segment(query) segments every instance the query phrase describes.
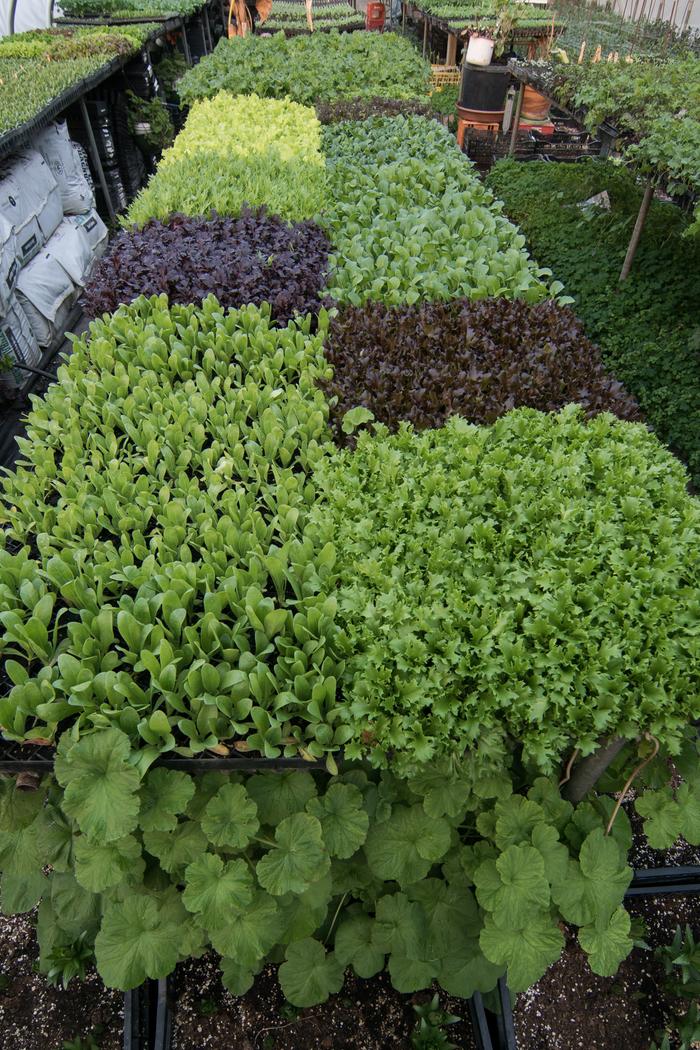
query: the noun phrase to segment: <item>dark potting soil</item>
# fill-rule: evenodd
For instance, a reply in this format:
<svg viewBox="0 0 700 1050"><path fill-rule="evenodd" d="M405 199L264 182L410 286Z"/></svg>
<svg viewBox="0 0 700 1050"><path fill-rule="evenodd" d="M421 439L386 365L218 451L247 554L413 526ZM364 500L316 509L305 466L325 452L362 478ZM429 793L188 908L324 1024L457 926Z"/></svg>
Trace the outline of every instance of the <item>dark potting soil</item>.
<svg viewBox="0 0 700 1050"><path fill-rule="evenodd" d="M560 958L532 988L518 997L514 1013L518 1050L647 1050L659 1029L663 1028L669 1001L662 987L663 969L650 951L635 948L614 977L606 978L593 974L572 932L567 935L567 945ZM628 909L632 916L644 919L648 928L644 939L651 948L671 942L677 925L689 924L696 934L700 934L700 898L688 895L642 898L629 902Z"/></svg>
<svg viewBox="0 0 700 1050"><path fill-rule="evenodd" d="M369 980L361 980L348 972L343 989L324 1004L299 1011L290 1007L280 990L275 966L268 966L259 975L250 991L244 997L234 997L225 991L220 979L218 959L213 953L200 959L187 961L179 966L172 982L175 1004L173 1050L352 1050L408 1050L417 1018L412 1006L432 998L427 992L403 996L392 988L388 974L383 973ZM467 1002L440 994L441 1007L463 1020L444 1029L450 1041L462 1050L474 1050L475 1044L471 1030Z"/></svg>
<svg viewBox="0 0 700 1050"><path fill-rule="evenodd" d="M65 1042L93 1034L101 1050L121 1050L123 1035L123 993L105 988L94 970L81 982L74 979L66 990L49 984L44 976L35 972L34 964L39 954L35 931L29 916L0 917L0 1049L5 1050L61 1050Z"/></svg>

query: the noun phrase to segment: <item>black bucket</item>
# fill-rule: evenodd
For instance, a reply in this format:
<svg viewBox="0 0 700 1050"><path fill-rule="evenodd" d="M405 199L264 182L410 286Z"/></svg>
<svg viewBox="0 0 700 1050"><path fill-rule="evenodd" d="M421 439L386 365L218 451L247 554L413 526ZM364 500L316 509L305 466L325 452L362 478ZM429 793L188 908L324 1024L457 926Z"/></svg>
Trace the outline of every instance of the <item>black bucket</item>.
<svg viewBox="0 0 700 1050"><path fill-rule="evenodd" d="M490 113L503 113L508 89L511 79L511 73L507 66L492 65L488 66L479 66L465 63L462 69L459 104L461 108L472 111Z"/></svg>

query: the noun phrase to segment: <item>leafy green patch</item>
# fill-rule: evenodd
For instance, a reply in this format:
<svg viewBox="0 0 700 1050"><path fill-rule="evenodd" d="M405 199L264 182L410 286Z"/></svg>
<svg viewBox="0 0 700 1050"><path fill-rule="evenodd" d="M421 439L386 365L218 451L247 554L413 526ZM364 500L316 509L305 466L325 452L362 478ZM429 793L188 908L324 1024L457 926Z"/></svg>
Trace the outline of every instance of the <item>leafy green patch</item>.
<svg viewBox="0 0 700 1050"><path fill-rule="evenodd" d="M618 277L639 207L641 192L627 171L598 161L575 165L498 163L486 181L503 202L510 217L522 226L533 254L554 272L575 299L574 311L583 320L588 336L600 345L606 366L636 398L656 433L686 461L696 486L700 481L700 359L698 355L700 291L694 276L700 267L700 247L695 240L682 237L688 224L678 208L653 202L630 277L620 286ZM606 189L613 205L609 212L594 208L582 211L577 205Z"/></svg>
<svg viewBox="0 0 700 1050"><path fill-rule="evenodd" d="M325 162L320 151L320 127L312 109L287 100L264 99L254 95L236 98L222 91L213 98L193 105L184 128L171 148L165 151L154 177L132 203L124 223L142 225L152 219L165 220L175 212L191 216L238 216L246 206L266 205L269 210L285 219L294 221L309 218L325 203Z"/></svg>
<svg viewBox="0 0 700 1050"><path fill-rule="evenodd" d="M407 99L426 97L430 68L409 41L398 35L367 33L343 34L332 32L286 39L282 32L268 39L252 35L220 41L214 52L185 74L177 86L184 105L199 99L211 97L223 89L238 95L257 95L270 98L286 98L309 105L317 101L331 101L343 98L370 98L376 96L388 98Z"/></svg>
<svg viewBox="0 0 700 1050"><path fill-rule="evenodd" d="M489 296L502 296L536 302L546 297L549 272L538 269L524 250L524 237L502 216L500 207L484 187L446 129L432 119L413 117L376 117L368 120L326 125L323 130L323 147L326 155L331 203L317 220L326 229L336 252L331 257L330 294L340 301L357 305L377 299L390 305L465 297L479 299ZM560 284L548 290L555 296L562 289Z"/></svg>

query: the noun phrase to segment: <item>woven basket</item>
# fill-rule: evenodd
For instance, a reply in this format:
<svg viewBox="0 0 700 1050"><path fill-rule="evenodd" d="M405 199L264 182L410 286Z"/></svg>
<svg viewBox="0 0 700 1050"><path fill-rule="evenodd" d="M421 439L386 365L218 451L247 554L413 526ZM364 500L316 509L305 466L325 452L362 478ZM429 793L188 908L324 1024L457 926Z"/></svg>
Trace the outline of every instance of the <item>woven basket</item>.
<svg viewBox="0 0 700 1050"><path fill-rule="evenodd" d="M431 65L431 90L434 91L449 85L457 85L460 81L460 70L458 66Z"/></svg>

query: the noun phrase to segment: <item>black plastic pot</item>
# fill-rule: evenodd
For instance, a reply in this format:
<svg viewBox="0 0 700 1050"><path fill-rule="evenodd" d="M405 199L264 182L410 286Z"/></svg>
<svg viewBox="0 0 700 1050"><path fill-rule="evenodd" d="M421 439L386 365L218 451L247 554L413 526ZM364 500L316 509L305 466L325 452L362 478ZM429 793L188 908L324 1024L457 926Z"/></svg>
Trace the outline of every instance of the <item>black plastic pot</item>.
<svg viewBox="0 0 700 1050"><path fill-rule="evenodd" d="M700 865L687 865L662 868L637 870L625 895L628 898L650 896L691 894L700 892Z"/></svg>
<svg viewBox="0 0 700 1050"><path fill-rule="evenodd" d="M147 983L127 992L124 997L124 1023L123 1050L149 1050L150 1010L150 993Z"/></svg>
<svg viewBox="0 0 700 1050"><path fill-rule="evenodd" d="M511 72L507 66L492 65L485 67L464 63L461 76L459 104L462 108L480 112L496 113L504 111L507 92L511 81Z"/></svg>

